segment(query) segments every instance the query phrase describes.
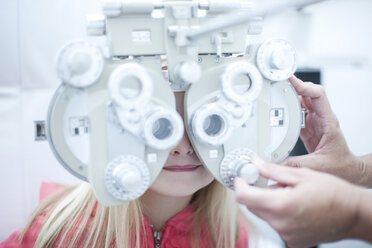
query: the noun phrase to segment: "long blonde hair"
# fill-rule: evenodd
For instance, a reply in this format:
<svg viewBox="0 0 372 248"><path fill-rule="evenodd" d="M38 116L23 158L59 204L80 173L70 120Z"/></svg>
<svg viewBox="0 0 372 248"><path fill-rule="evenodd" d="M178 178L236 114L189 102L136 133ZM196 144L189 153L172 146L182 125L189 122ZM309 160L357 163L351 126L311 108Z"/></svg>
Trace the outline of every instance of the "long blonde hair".
<svg viewBox="0 0 372 248"><path fill-rule="evenodd" d="M58 192L39 205L32 215L21 236L21 241L38 216L46 214L46 219L39 233L35 247L66 247L70 248L79 247L112 247L113 243L117 247L140 248L144 243L140 240L141 234L144 230L144 222L139 199L113 207L104 207L98 203L88 182L80 185L73 187L68 187ZM202 225L207 225L211 246L219 248L233 247L240 236L239 221L243 215L236 204L233 192L214 180L214 181L194 194L193 201L196 207L193 224L192 247L199 247L199 241ZM95 212L93 220L89 221L93 212Z"/></svg>

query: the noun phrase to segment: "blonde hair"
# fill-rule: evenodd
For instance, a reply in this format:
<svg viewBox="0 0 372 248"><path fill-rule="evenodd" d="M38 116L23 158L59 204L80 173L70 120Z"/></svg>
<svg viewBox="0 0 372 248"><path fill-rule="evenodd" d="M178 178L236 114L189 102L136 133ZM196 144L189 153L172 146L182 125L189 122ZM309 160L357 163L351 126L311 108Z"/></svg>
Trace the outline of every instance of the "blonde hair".
<svg viewBox="0 0 372 248"><path fill-rule="evenodd" d="M143 216L141 210L140 200L136 200L113 207L104 207L98 203L88 182L78 186L65 188L50 197L39 206L34 212L20 237L21 241L39 215L47 215L36 241L35 247L66 247L70 248L79 247L111 247L112 243L119 247L133 247L140 248L144 241L139 239L141 231L145 233ZM196 203L195 212L193 220L192 247L199 247L200 234L203 225L207 225L211 245L218 248L233 247L240 236L239 222L243 215L236 204L233 192L214 180L214 181L194 194L192 202ZM89 220L95 211L94 219L90 222Z"/></svg>

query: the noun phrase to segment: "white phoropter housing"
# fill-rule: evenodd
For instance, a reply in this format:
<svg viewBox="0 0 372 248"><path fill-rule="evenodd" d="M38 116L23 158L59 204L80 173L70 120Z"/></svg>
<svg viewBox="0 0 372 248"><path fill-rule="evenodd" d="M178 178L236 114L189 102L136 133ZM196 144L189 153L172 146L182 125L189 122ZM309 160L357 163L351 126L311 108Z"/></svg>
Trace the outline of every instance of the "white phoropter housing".
<svg viewBox="0 0 372 248"><path fill-rule="evenodd" d="M102 4L104 15L89 16L87 28L91 36L107 36L108 47L97 46L88 40L69 43L60 52L57 59L57 71L62 83L50 105L47 126L49 142L57 158L71 173L90 182L99 202L107 207L139 198L157 178L173 146L177 145L183 134L184 124L192 144L201 161L218 181L232 189L234 177L239 176L252 185L265 186L267 181L260 177L257 169L251 162L251 158L257 155L269 161L278 162L287 156L297 141L302 123L301 107L296 93L287 79L296 70L296 60L293 48L284 40L274 39L258 44L246 45L247 34L258 34L263 26L260 17L252 16L246 23L225 27L201 36L196 41L191 34L195 34L220 14L231 12L247 15L253 11L252 2L240 0L226 1L216 0L204 1L104 0ZM185 120L176 112L173 91L186 91L185 102ZM104 56L103 49L111 53Z"/></svg>
<svg viewBox="0 0 372 248"><path fill-rule="evenodd" d="M133 59L115 59L105 58L104 67L96 80L90 83L75 85L64 81L51 102L47 123L48 139L54 153L59 160L72 174L90 182L99 201L104 205L115 205L135 199L144 193L157 176L166 160L170 149L177 144L182 137L184 128L182 120L175 110L175 101L171 90L161 71L160 56L143 57L141 63L133 63ZM56 67L64 67L59 64L67 59L61 58L68 53L60 52L58 58ZM67 44L63 51L80 45L89 46L81 41L77 44ZM153 88L156 81L156 89Z"/></svg>
<svg viewBox="0 0 372 248"><path fill-rule="evenodd" d="M258 52L265 48L266 43L259 45L252 45L247 49L249 53L239 57L222 57L217 61L211 56L200 56L203 73L201 80L190 87L187 92L186 100L187 106L185 110L186 128L190 135L192 143L199 157L212 173L216 179L232 189L235 176L241 176L249 183L260 186L266 185L266 180L258 177L257 171L250 162L251 157L255 154L269 161L279 162L288 156L297 141L303 121L301 108L298 96L288 80L274 80L267 78L256 64L260 56ZM270 41L276 44L281 44L286 42L278 39ZM294 64L289 66L294 70ZM281 74L281 69L276 73Z"/></svg>

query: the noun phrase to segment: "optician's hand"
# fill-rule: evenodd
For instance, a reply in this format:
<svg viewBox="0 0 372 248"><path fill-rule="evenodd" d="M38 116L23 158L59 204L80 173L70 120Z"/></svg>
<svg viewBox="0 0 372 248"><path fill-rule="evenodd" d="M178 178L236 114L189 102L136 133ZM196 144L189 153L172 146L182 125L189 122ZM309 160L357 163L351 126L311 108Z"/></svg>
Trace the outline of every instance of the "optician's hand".
<svg viewBox="0 0 372 248"><path fill-rule="evenodd" d="M307 110L306 119L306 128L301 130L301 138L310 154L308 155L287 158L282 164L294 167L305 167L333 174L354 183L365 186L372 186L372 178L366 171L366 164L364 159L355 156L349 149L340 128L338 120L331 108L325 92L322 86L316 85L312 83L305 83L295 77L290 77L290 81L300 97L302 107Z"/></svg>
<svg viewBox="0 0 372 248"><path fill-rule="evenodd" d="M358 238L372 241L370 233L372 226L372 215L370 208L372 201L372 195L363 188L351 184L343 180L331 175L310 170L306 168L292 168L266 163L260 159L256 158L251 161L258 166L261 176L278 182L278 184L269 188L261 188L250 186L239 178L235 178L235 188L237 201L247 206L249 210L259 217L267 221L280 235L289 247L303 247L346 238Z"/></svg>

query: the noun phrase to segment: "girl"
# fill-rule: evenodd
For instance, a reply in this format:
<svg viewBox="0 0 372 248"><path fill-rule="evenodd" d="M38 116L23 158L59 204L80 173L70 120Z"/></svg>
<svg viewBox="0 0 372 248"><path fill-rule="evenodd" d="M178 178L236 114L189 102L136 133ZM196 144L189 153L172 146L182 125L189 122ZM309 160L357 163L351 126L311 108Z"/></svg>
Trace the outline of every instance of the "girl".
<svg viewBox="0 0 372 248"><path fill-rule="evenodd" d="M183 138L177 146L172 149L162 170L156 180L145 193L138 199L118 206L110 207L101 206L97 201L88 183L84 183L78 186L64 188L50 197L39 206L22 232L15 233L3 243L4 247L126 247L130 248L155 247L169 248L210 247L226 248L239 247L248 247L248 223L243 214L238 207L233 192L216 181L205 167L201 164L192 147L185 131ZM175 93L177 110L183 118L183 111L184 93Z"/></svg>

